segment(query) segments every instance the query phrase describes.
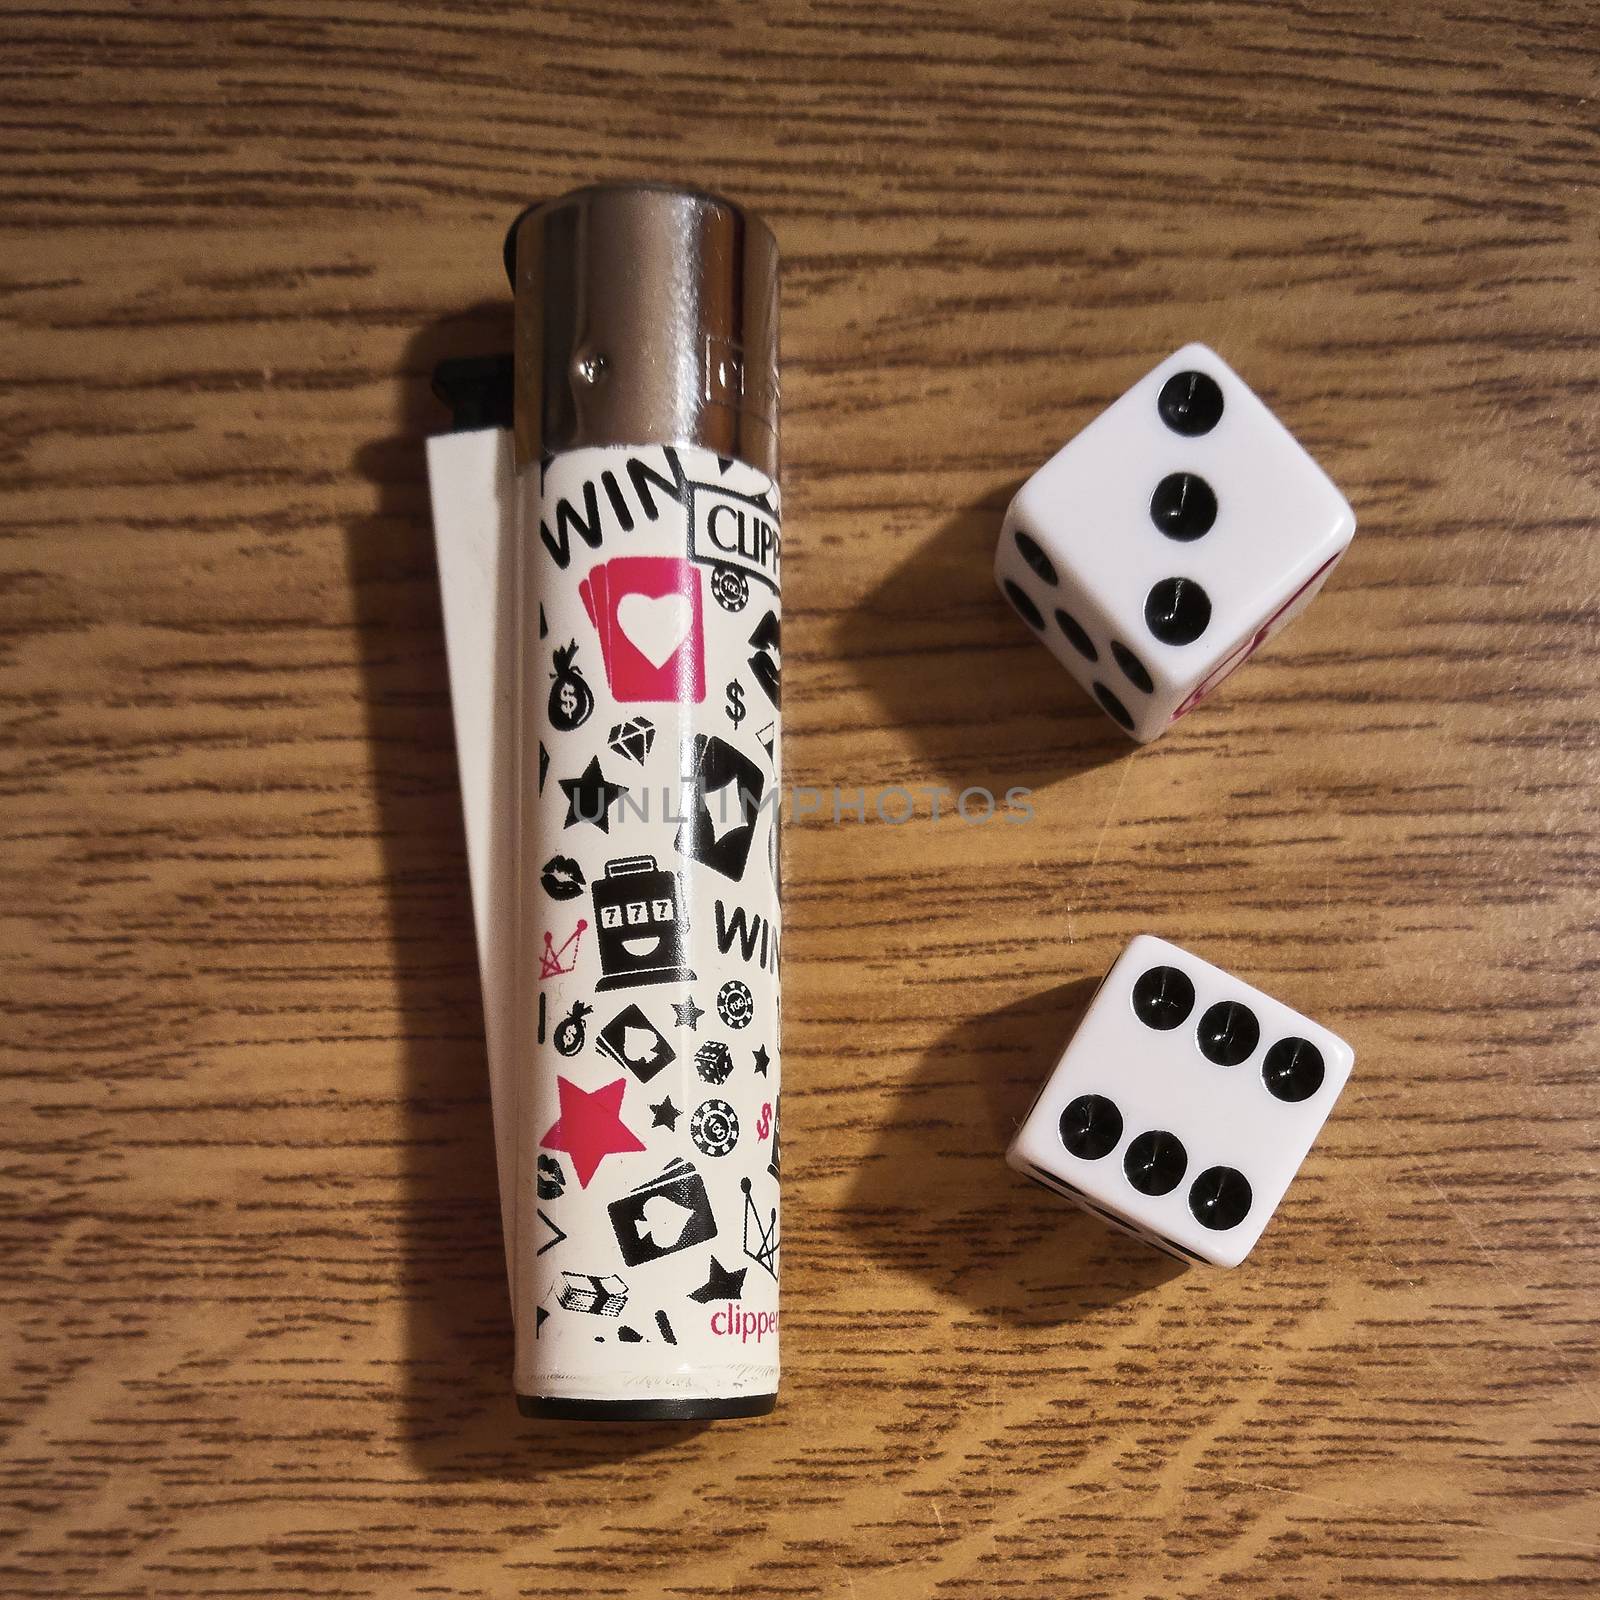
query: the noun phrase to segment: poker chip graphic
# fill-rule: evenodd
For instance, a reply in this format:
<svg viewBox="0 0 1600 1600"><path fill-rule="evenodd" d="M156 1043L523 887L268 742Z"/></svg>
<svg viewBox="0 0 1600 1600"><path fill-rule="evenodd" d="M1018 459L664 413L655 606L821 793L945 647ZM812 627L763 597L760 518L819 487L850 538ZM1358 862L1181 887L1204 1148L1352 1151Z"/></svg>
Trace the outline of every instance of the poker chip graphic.
<svg viewBox="0 0 1600 1600"><path fill-rule="evenodd" d="M748 600L749 588L748 581L742 572L730 567L720 567L715 572L711 581L712 592L719 604L728 612L737 612L742 609Z"/></svg>
<svg viewBox="0 0 1600 1600"><path fill-rule="evenodd" d="M753 1016L753 999L751 989L742 981L735 979L724 984L719 991L716 1002L718 1013L723 1023L732 1029L741 1029L749 1025Z"/></svg>
<svg viewBox="0 0 1600 1600"><path fill-rule="evenodd" d="M730 1048L719 1040L708 1040L699 1047L695 1054L695 1067L701 1079L710 1084L721 1084L731 1075L734 1063Z"/></svg>
<svg viewBox="0 0 1600 1600"><path fill-rule="evenodd" d="M693 1113L690 1126L691 1137L699 1150L708 1156L719 1157L728 1154L736 1145L739 1135L738 1119L731 1105L724 1101L713 1099L703 1102Z"/></svg>
<svg viewBox="0 0 1600 1600"><path fill-rule="evenodd" d="M594 707L594 694L575 659L578 653L578 642L574 641L563 647L555 649L550 673L551 683L548 701L548 715L551 725L559 731L573 732L586 721Z"/></svg>

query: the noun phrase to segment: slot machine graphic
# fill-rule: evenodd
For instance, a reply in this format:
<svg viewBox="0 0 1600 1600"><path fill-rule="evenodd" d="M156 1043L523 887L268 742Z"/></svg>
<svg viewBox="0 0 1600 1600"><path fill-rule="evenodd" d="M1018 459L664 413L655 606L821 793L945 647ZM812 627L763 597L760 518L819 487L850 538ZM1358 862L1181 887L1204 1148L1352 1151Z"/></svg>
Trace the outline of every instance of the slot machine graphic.
<svg viewBox="0 0 1600 1600"><path fill-rule="evenodd" d="M602 976L595 989L605 991L665 982L693 981L695 975L685 961L688 927L676 876L658 867L654 856L640 855L607 861L603 878L592 885Z"/></svg>

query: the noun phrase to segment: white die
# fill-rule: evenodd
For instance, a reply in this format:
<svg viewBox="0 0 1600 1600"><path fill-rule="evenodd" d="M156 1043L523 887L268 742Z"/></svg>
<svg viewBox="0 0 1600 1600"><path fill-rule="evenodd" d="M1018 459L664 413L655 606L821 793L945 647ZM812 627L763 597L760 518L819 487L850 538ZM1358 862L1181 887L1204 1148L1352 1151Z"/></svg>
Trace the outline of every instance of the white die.
<svg viewBox="0 0 1600 1600"><path fill-rule="evenodd" d="M1153 740L1310 603L1352 538L1356 522L1348 503L1308 454L1236 374L1210 348L1192 343L1165 360L1077 435L1023 485L1006 513L995 561L996 581L1009 602L1115 722L1140 741Z"/></svg>
<svg viewBox="0 0 1600 1600"><path fill-rule="evenodd" d="M1300 1166L1349 1076L1354 1056L1348 1043L1279 1002L1164 940L1141 934L1114 963L1006 1154L1012 1168L1172 1253L1222 1266L1236 1266L1254 1246Z"/></svg>

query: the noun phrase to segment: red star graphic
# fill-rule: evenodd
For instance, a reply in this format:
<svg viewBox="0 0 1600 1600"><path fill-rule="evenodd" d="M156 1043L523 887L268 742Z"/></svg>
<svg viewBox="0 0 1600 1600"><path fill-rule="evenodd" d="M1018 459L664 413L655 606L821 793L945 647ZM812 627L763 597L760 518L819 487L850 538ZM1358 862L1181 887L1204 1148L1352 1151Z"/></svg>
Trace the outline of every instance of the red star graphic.
<svg viewBox="0 0 1600 1600"><path fill-rule="evenodd" d="M643 1150L647 1147L622 1122L619 1114L627 1079L621 1078L593 1092L585 1091L566 1079L558 1076L560 1117L540 1141L542 1147L570 1154L580 1187L586 1187L605 1155Z"/></svg>

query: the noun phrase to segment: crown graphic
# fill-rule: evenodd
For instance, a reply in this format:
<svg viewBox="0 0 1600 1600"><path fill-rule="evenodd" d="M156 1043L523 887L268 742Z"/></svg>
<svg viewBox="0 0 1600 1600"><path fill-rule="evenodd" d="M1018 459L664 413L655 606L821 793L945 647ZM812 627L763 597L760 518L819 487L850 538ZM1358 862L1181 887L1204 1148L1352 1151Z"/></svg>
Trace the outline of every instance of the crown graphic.
<svg viewBox="0 0 1600 1600"><path fill-rule="evenodd" d="M580 937L589 925L586 919L580 919L574 931L564 943L556 947L551 933L547 930L544 935L544 947L540 957L539 978L544 979L571 972L576 965Z"/></svg>
<svg viewBox="0 0 1600 1600"><path fill-rule="evenodd" d="M769 1220L764 1224L753 1200L751 1180L747 1176L739 1181L744 1196L743 1236L742 1245L745 1255L776 1278L779 1246L778 1215L776 1206L771 1208Z"/></svg>

